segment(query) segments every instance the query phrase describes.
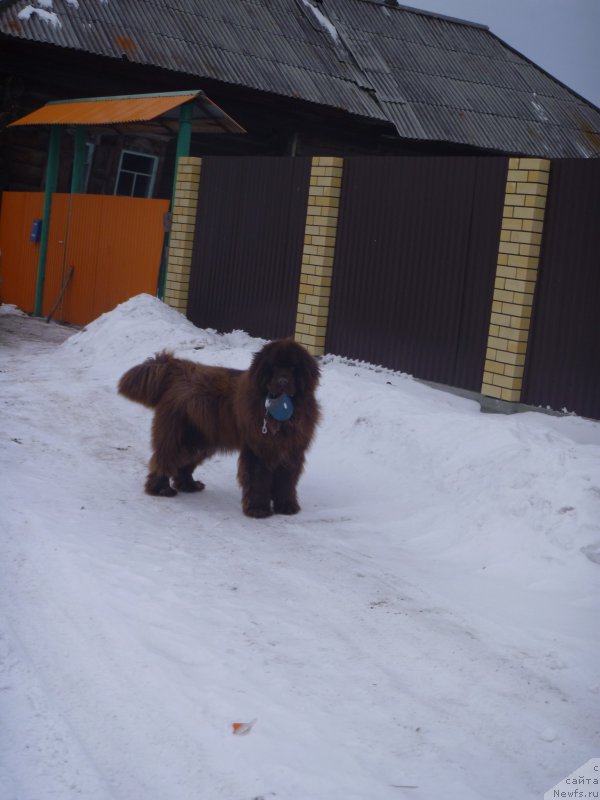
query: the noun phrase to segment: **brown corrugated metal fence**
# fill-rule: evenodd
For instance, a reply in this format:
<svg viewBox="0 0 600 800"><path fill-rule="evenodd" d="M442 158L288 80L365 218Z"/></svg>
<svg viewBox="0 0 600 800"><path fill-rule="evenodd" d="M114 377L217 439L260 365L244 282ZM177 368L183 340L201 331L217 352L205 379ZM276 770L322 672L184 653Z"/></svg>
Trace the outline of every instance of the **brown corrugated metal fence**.
<svg viewBox="0 0 600 800"><path fill-rule="evenodd" d="M600 419L600 162L584 160L558 160L552 165L537 288L533 311L532 328L525 369L523 400L527 403L572 411Z"/></svg>
<svg viewBox="0 0 600 800"><path fill-rule="evenodd" d="M504 158L360 158L345 158L330 301L326 351L398 369L428 380L480 391L497 261L508 161ZM267 339L294 333L311 161L300 158L214 158L203 160L190 287L189 318L198 325L224 331L236 328ZM600 161L553 161L531 333L525 368L523 401L600 418ZM167 201L101 196L56 194L53 198L43 311L49 313L71 264L76 269L57 317L83 325L137 293L156 291ZM31 223L42 215L42 194L8 192L3 194L0 218L0 300L33 311L39 246L30 241Z"/></svg>
<svg viewBox="0 0 600 800"><path fill-rule="evenodd" d="M257 337L276 338L291 335L294 331L311 159L277 157L227 158L203 158L187 317L197 325L224 331L242 329Z"/></svg>
<svg viewBox="0 0 600 800"><path fill-rule="evenodd" d="M495 273L507 167L507 158L350 158L345 160L326 351L402 370L424 379L455 385L478 391L481 385Z"/></svg>
<svg viewBox="0 0 600 800"><path fill-rule="evenodd" d="M130 297L143 292L155 295L164 233L163 216L169 205L168 201L108 196L54 194L49 231L43 313L47 314L57 298L70 265L75 268L72 280L55 317L74 324L86 324ZM0 235L0 247L2 251L0 296L4 302L14 303L27 312L33 311L39 247L28 240L33 219L41 216L43 196L37 193L7 193L3 194Z"/></svg>

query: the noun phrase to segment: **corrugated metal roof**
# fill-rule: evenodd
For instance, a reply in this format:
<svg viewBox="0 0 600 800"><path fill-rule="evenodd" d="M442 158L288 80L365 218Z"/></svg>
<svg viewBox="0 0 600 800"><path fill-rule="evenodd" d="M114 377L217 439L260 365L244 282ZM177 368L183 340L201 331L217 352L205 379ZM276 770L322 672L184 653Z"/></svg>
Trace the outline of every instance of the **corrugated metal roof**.
<svg viewBox="0 0 600 800"><path fill-rule="evenodd" d="M402 138L463 144L497 151L552 157L600 156L600 111L501 41L483 26L377 0L320 0L318 9L336 29L334 37L307 6L317 0L143 0L55 4L53 24L28 11L29 0L17 0L0 11L0 31L7 36L52 44L142 64L267 92L341 110L371 120L390 123Z"/></svg>
<svg viewBox="0 0 600 800"><path fill-rule="evenodd" d="M194 98L195 93L176 96L121 97L107 98L88 98L80 100L58 101L50 102L34 112L14 122L8 126L47 125L97 125L150 120Z"/></svg>
<svg viewBox="0 0 600 800"><path fill-rule="evenodd" d="M178 92L97 98L53 101L22 118L11 123L8 127L39 125L109 125L150 121L167 114L185 103L194 101L193 119L204 132L218 131L243 132L242 128L227 115L202 92L201 90L189 92Z"/></svg>

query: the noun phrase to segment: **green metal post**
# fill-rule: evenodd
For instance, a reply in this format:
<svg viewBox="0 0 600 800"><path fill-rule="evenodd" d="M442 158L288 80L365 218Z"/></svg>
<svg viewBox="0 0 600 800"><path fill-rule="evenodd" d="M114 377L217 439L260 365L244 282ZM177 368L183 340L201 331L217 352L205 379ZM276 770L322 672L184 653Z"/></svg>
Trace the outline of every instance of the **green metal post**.
<svg viewBox="0 0 600 800"><path fill-rule="evenodd" d="M60 126L52 126L50 134L50 141L45 183L44 203L37 276L34 313L37 317L42 315L43 300L48 242L50 217L52 201L52 195L56 190L60 152L61 130Z"/></svg>
<svg viewBox="0 0 600 800"><path fill-rule="evenodd" d="M83 187L85 164L85 149L87 133L86 128L82 126L75 127L74 144L74 155L72 176L71 185L71 194L77 194L82 193Z"/></svg>
<svg viewBox="0 0 600 800"><path fill-rule="evenodd" d="M170 211L173 211L178 170L179 158L188 156L190 151L192 127L193 102L188 102L180 107L178 138L177 139L173 182L170 206ZM164 299L167 267L167 256L170 239L170 233L165 233L158 285L158 296L160 300Z"/></svg>
<svg viewBox="0 0 600 800"><path fill-rule="evenodd" d="M67 259L69 248L69 238L71 225L74 195L82 193L84 186L85 162L85 148L87 136L87 129L83 126L78 126L74 128L74 138L72 172L70 192L63 252L62 275L62 281L65 277L67 268Z"/></svg>
<svg viewBox="0 0 600 800"><path fill-rule="evenodd" d="M171 210L172 210L175 194L179 158L189 156L191 141L193 105L190 101L180 107L179 126L176 150L174 175L171 202Z"/></svg>

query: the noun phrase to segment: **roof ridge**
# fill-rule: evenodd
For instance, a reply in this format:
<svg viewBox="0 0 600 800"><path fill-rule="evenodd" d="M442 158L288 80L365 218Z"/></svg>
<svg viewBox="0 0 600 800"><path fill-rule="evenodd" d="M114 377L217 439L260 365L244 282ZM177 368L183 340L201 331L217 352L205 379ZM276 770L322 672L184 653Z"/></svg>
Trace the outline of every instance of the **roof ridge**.
<svg viewBox="0 0 600 800"><path fill-rule="evenodd" d="M383 5L392 10L397 9L414 13L430 17L442 19L446 21L452 22L471 27L486 30L490 30L488 26L484 24L428 10L414 7L392 0L359 0L362 2L378 5Z"/></svg>
<svg viewBox="0 0 600 800"><path fill-rule="evenodd" d="M600 111L600 106L594 105L596 104L575 90L547 69L541 66L530 57L523 53L505 40L501 36L490 30L490 34L502 44L506 48L544 74L554 82L582 101L596 111Z"/></svg>

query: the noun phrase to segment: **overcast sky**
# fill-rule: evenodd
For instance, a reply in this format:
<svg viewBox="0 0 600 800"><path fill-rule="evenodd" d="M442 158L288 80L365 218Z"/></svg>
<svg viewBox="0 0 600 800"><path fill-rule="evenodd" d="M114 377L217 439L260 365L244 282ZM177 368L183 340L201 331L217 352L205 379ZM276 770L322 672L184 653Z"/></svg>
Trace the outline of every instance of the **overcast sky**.
<svg viewBox="0 0 600 800"><path fill-rule="evenodd" d="M402 4L485 24L500 38L600 108L600 0L399 0Z"/></svg>

